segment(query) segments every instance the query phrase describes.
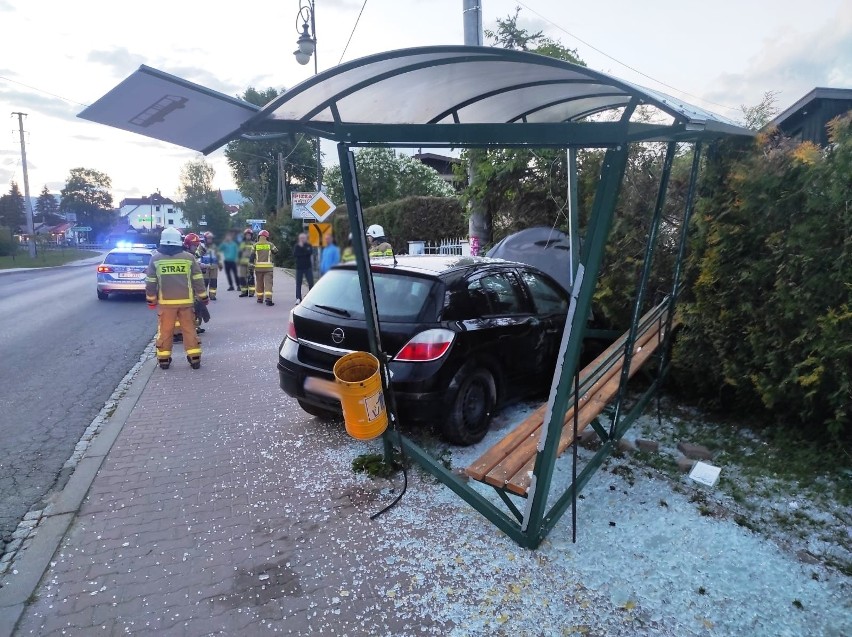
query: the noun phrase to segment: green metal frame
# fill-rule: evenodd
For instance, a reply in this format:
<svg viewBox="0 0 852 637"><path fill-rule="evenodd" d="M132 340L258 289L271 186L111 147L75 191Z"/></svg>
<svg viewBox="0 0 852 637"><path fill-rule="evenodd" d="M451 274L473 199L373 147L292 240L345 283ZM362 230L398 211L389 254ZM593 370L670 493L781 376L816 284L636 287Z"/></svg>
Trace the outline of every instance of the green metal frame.
<svg viewBox="0 0 852 637"><path fill-rule="evenodd" d="M669 125L630 122L634 109L647 100L635 93L627 104L619 121L603 122L575 121L541 124L516 121L509 123L477 124L445 124L378 124L341 122L334 98L318 105L313 113L329 108L335 121L287 121L258 117L251 125L252 131L302 133L336 140L368 332L370 350L380 361L382 382L391 424L383 436L386 459L390 460L395 447L454 492L520 546L536 548L575 501L577 495L649 403L664 382L674 309L698 174L701 140L718 138L730 132L717 122L699 126L682 118ZM597 147L606 151L590 217L574 275L569 309L527 498L521 498L495 486L499 504L451 471L401 431L387 365L391 357L382 348L381 331L366 243L353 148L362 146L427 147L564 147L568 153L572 228L576 228L576 148ZM608 429L596 418L591 424L603 443L578 474L575 452L572 484L548 506L564 417L575 398L573 387L598 274L603 259L631 142L667 141L663 172L653 212L644 261L633 308L631 325L619 354L625 358L615 402L605 411L611 420ZM640 323L675 150L681 140L696 144L671 293L659 306L650 321L666 320L658 376L625 413L624 403L634 342L648 324ZM580 396L585 392L611 361L606 361L599 370L593 370L580 388ZM267 116L290 94L263 109ZM299 91L313 86L309 81ZM342 72L351 66L341 65Z"/></svg>

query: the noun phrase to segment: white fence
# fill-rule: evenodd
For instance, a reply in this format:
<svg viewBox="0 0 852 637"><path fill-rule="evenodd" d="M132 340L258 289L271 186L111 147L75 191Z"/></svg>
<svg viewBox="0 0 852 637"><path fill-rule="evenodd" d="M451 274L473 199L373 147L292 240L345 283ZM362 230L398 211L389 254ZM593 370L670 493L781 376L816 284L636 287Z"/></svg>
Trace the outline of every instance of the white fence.
<svg viewBox="0 0 852 637"><path fill-rule="evenodd" d="M409 255L443 255L470 256L470 245L468 239L458 238L453 239L445 239L436 242L414 241L409 241Z"/></svg>

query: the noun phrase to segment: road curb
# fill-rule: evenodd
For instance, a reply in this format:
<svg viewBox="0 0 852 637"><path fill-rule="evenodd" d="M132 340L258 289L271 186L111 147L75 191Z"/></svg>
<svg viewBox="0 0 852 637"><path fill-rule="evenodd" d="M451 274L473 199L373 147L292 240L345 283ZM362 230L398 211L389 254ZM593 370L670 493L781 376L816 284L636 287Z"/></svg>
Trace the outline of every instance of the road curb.
<svg viewBox="0 0 852 637"><path fill-rule="evenodd" d="M50 501L33 534L28 546L20 552L20 556L12 565L13 571L7 573L0 591L0 637L12 637L17 624L75 517L103 462L139 400L156 367L156 358L149 357L141 363L127 386L126 392L117 400L113 413L107 417L75 467L74 471L61 491L51 496Z"/></svg>

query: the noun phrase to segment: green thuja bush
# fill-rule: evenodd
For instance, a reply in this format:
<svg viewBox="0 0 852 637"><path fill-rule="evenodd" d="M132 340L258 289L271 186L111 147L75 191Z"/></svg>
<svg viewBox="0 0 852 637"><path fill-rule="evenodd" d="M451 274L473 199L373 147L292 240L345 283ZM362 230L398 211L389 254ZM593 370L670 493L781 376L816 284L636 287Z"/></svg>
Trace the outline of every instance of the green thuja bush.
<svg viewBox="0 0 852 637"><path fill-rule="evenodd" d="M808 142L798 143L771 132L758 136L755 146L749 153L730 148L711 159L707 168L704 197L698 202L690 272L693 298L682 305L683 329L674 352L677 386L718 406L772 417L776 421L826 431L836 437L849 433L852 410L852 220L852 112L829 123L831 145L823 150Z"/></svg>

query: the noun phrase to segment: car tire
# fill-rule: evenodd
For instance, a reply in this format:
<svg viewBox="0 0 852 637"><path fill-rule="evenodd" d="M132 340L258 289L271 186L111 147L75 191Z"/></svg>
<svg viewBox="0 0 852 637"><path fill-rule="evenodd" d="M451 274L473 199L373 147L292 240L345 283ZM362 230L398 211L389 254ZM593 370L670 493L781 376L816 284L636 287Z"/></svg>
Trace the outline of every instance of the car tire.
<svg viewBox="0 0 852 637"><path fill-rule="evenodd" d="M301 409L311 415L323 420L338 420L342 418L342 415L332 410L328 410L317 406L302 400L297 400L298 403Z"/></svg>
<svg viewBox="0 0 852 637"><path fill-rule="evenodd" d="M446 440L452 443L465 446L477 443L483 439L489 428L491 417L495 408L497 399L494 378L488 370L481 368L477 368L464 376L459 384L459 388L448 415L441 427L441 433Z"/></svg>
<svg viewBox="0 0 852 637"><path fill-rule="evenodd" d="M109 295L106 293L99 290L97 290L97 296L99 300L107 300Z"/></svg>

